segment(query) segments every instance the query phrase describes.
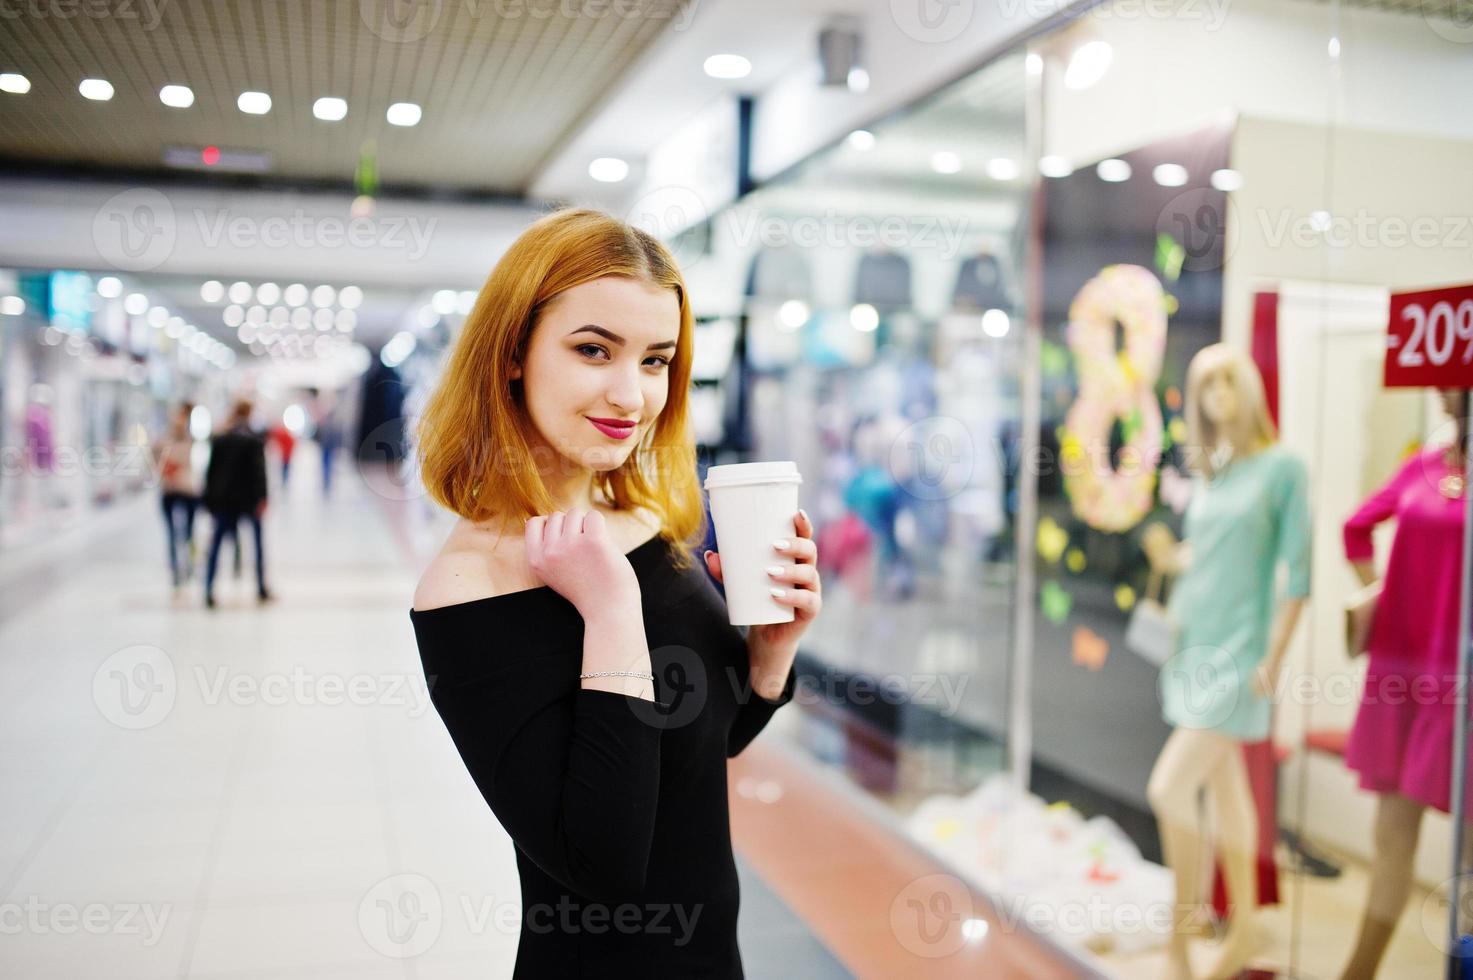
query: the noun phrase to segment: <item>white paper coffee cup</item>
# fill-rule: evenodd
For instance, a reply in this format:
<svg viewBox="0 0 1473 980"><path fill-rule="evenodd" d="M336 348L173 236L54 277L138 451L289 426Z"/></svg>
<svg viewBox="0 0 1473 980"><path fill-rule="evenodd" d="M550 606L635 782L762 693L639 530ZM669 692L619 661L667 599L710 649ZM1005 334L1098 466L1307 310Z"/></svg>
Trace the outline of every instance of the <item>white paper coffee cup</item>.
<svg viewBox="0 0 1473 980"><path fill-rule="evenodd" d="M792 588L776 581L765 571L769 565L793 565L794 559L773 549L774 540L795 538L794 518L799 506L799 486L802 480L794 461L773 461L709 466L704 484L710 499L730 623L734 625L753 625L788 622L794 620L795 608L779 603L768 591L774 586Z"/></svg>

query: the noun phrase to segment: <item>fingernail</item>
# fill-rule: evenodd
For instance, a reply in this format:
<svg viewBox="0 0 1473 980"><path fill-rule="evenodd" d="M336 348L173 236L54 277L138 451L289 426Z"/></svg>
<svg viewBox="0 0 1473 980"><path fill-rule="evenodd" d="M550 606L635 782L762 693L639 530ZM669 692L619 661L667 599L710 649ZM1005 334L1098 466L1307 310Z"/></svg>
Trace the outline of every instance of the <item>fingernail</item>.
<svg viewBox="0 0 1473 980"><path fill-rule="evenodd" d="M800 508L799 513L804 519L805 521L811 524L811 520L804 509Z"/></svg>
<svg viewBox="0 0 1473 980"><path fill-rule="evenodd" d="M782 574L783 570L782 566L775 565L773 566L768 566L766 570L769 575L778 576Z"/></svg>
<svg viewBox="0 0 1473 980"><path fill-rule="evenodd" d="M783 598L786 594L786 590L774 587L770 589L770 593L777 598Z"/></svg>
<svg viewBox="0 0 1473 980"><path fill-rule="evenodd" d="M703 553L703 557L707 559L711 556L713 552L707 548Z"/></svg>
<svg viewBox="0 0 1473 980"><path fill-rule="evenodd" d="M790 543L787 539L779 539L774 541L774 547L780 550L784 550L788 548Z"/></svg>

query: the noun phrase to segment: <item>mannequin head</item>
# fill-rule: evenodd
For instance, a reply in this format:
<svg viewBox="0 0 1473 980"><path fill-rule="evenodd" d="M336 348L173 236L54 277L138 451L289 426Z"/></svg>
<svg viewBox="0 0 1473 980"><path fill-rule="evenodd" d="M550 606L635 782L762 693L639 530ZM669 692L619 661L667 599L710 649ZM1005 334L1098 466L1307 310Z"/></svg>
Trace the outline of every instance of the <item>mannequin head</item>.
<svg viewBox="0 0 1473 980"><path fill-rule="evenodd" d="M1277 434L1268 412L1262 379L1256 367L1246 353L1221 342L1204 347L1191 361L1187 373L1185 411L1189 432L1188 465L1209 479L1217 473L1217 462L1229 455L1235 457L1251 454L1276 441Z"/></svg>

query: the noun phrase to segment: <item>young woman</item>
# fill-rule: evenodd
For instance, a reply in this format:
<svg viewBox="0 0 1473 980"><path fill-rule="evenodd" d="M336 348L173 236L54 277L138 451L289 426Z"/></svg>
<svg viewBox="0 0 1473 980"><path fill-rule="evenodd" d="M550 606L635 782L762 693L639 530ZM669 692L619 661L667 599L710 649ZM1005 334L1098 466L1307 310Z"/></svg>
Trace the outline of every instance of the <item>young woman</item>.
<svg viewBox="0 0 1473 980"><path fill-rule="evenodd" d="M1292 633L1310 590L1310 527L1306 467L1277 443L1259 372L1247 355L1222 343L1203 348L1188 365L1186 413L1197 485L1185 516L1185 541L1174 543L1164 525L1153 526L1143 543L1154 568L1180 574L1168 606L1179 631L1177 651L1159 676L1164 718L1174 726L1149 777L1148 798L1158 822L1164 856L1177 882L1177 922L1168 948L1171 977L1236 977L1255 950L1254 912L1257 906L1257 816L1242 746L1270 736L1271 700ZM1232 908L1229 925L1209 963L1195 972L1188 956L1188 934L1205 921L1199 915L1203 826L1197 798L1204 792L1214 814L1225 885ZM1275 601L1275 572L1282 563L1288 572L1284 595Z"/></svg>
<svg viewBox="0 0 1473 980"><path fill-rule="evenodd" d="M171 419L169 431L154 444L154 456L160 477L161 503L167 534L167 543L172 583L177 591L193 574L193 525L200 492L198 476L192 460L194 442L189 427L194 404L186 401L178 405Z"/></svg>
<svg viewBox="0 0 1473 980"><path fill-rule="evenodd" d="M726 797L727 760L741 751L793 694L796 644L821 607L811 523L801 511L794 516L794 536L772 545L797 563L773 579L795 620L737 631L705 571L694 567L688 551L704 538L705 518L687 409L693 335L690 300L674 259L657 240L604 214L582 209L557 212L538 220L511 246L487 280L421 419L419 447L424 485L460 518L418 585L411 617L432 699L482 796L516 845L524 912L514 977L742 977L736 938L738 895ZM705 552L706 569L720 581L719 556Z"/></svg>
<svg viewBox="0 0 1473 980"><path fill-rule="evenodd" d="M1442 406L1453 419L1455 437L1450 445L1425 448L1415 454L1343 524L1344 552L1363 584L1375 581L1373 531L1379 523L1394 517L1396 529L1367 646L1370 657L1362 700L1346 749L1346 764L1358 773L1361 787L1378 795L1370 886L1355 948L1343 975L1346 980L1373 978L1409 897L1423 811L1429 806L1447 813L1451 808L1459 604L1466 497L1464 453L1469 390L1441 389Z"/></svg>

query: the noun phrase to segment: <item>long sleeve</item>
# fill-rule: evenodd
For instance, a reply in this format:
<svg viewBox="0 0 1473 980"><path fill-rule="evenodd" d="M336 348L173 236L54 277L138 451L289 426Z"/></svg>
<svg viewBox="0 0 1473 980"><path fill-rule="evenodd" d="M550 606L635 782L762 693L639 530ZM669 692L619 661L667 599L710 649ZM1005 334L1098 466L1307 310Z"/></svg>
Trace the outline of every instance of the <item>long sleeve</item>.
<svg viewBox="0 0 1473 980"><path fill-rule="evenodd" d="M249 448L248 454L252 497L258 507L261 502L266 500L268 495L268 486L265 456L265 445L263 440L256 440Z"/></svg>
<svg viewBox="0 0 1473 980"><path fill-rule="evenodd" d="M760 696L746 684L740 689L745 699L739 707L728 734L727 751L728 758L735 757L760 733L777 710L792 700L795 692L796 664L790 669L778 700L770 701Z"/></svg>
<svg viewBox="0 0 1473 980"><path fill-rule="evenodd" d="M1303 598L1311 593L1311 524L1308 497L1308 476L1304 465L1299 458L1291 456L1286 459L1279 487L1276 559L1286 565L1288 573L1285 595L1290 598Z"/></svg>
<svg viewBox="0 0 1473 980"><path fill-rule="evenodd" d="M220 499L221 491L220 481L222 465L221 440L218 435L210 439L210 451L202 491L202 496L205 506L214 512L221 509Z"/></svg>
<svg viewBox="0 0 1473 980"><path fill-rule="evenodd" d="M1357 511L1346 520L1343 526L1343 541L1346 558L1350 561L1371 560L1375 557L1372 534L1376 525L1396 514L1397 503L1408 475L1418 462L1416 455L1403 465L1386 483L1365 500Z"/></svg>
<svg viewBox="0 0 1473 980"><path fill-rule="evenodd" d="M549 876L578 894L600 901L623 901L640 893L646 880L659 795L661 731L654 705L635 697L578 687L576 661L536 640L535 608L518 629L519 635L506 644L487 644L487 623L462 619L457 613L414 621L432 700L481 795L519 849Z"/></svg>

